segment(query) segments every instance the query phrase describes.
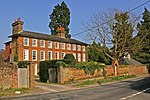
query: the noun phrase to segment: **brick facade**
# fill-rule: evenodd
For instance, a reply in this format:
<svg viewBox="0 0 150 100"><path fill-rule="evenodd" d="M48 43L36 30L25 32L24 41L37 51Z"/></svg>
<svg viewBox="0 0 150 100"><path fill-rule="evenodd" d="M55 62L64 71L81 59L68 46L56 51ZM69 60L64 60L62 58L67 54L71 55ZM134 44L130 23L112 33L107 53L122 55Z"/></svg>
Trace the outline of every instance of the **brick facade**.
<svg viewBox="0 0 150 100"><path fill-rule="evenodd" d="M46 35L44 34L34 32L24 31L22 29L23 22L19 19L12 24L13 32L11 36L8 36L12 38L12 41L6 43L6 56L8 60L10 58L13 63L16 51L17 49L18 61L31 61L38 65L40 61L47 60L54 60L58 58L59 59L61 60L66 54L70 54L70 53L74 55L78 63L79 62L86 62L88 59L88 55L87 44L74 39L65 38L65 31L63 27L59 27L57 36ZM44 41L44 47L41 47L41 41ZM50 46L49 48L48 44L50 41L52 44L51 48ZM51 52L51 55L52 59L49 59L49 52ZM33 46L33 42L34 40L36 41L36 45ZM34 70L37 71L35 74L37 74L37 73L39 69L38 68ZM34 56L33 58L33 52L35 53L36 57ZM26 44L25 46L25 42L28 42L27 46ZM63 44L65 48L62 48ZM59 48L56 48L56 44L57 46ZM40 54L43 53L44 55ZM43 59L43 60L41 59L42 57ZM10 45L11 42L11 47ZM57 55L57 58L56 57ZM34 59L35 58L37 59Z"/></svg>

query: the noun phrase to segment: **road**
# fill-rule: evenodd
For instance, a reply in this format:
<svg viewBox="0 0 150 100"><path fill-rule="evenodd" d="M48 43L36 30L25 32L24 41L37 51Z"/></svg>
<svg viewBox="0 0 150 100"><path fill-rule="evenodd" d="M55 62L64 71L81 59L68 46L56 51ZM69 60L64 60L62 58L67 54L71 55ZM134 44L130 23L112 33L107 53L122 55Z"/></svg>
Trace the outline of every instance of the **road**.
<svg viewBox="0 0 150 100"><path fill-rule="evenodd" d="M28 96L10 97L0 98L0 100L150 100L150 77L145 77L141 78L132 80L128 80L116 83L109 84L105 85L103 85L87 88L80 89L74 90L65 91L61 92L50 93L40 94L28 95Z"/></svg>

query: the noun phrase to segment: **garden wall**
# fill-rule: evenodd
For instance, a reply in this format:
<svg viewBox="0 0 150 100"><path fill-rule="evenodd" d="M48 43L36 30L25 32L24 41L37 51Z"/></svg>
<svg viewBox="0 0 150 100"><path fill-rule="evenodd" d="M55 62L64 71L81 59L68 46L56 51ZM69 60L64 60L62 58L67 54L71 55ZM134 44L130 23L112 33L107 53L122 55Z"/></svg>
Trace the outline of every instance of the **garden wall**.
<svg viewBox="0 0 150 100"><path fill-rule="evenodd" d="M71 68L63 67L61 71L62 71L60 77L61 75L61 79L57 81L61 82L59 83L64 83L64 82L77 80L82 79L90 78L99 76L103 76L103 72L104 70L102 69L99 71L96 70L94 74L95 75L88 75L84 73L84 70L73 68ZM148 72L148 70L146 66L127 66L125 67L119 67L117 70L117 74L120 75L128 74L129 75L134 75L132 74L137 75L147 74ZM106 74L106 76L113 76L114 74L114 68L112 66L108 66L105 68Z"/></svg>
<svg viewBox="0 0 150 100"><path fill-rule="evenodd" d="M17 88L18 86L18 70L17 66L8 64L9 65L6 65L0 66L0 88L3 89L9 88L12 87Z"/></svg>

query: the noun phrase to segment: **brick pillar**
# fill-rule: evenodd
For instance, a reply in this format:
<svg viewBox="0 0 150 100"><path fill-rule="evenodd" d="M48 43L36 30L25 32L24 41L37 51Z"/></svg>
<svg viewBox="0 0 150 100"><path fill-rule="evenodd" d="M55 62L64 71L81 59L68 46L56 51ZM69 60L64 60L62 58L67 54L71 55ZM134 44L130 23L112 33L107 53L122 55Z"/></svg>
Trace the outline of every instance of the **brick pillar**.
<svg viewBox="0 0 150 100"><path fill-rule="evenodd" d="M34 72L35 71L34 68L34 64L31 63L29 67L29 86L30 88L34 88L35 87L35 83Z"/></svg>
<svg viewBox="0 0 150 100"><path fill-rule="evenodd" d="M57 82L59 83L63 83L64 82L63 79L63 66L59 66L57 69Z"/></svg>
<svg viewBox="0 0 150 100"><path fill-rule="evenodd" d="M13 70L12 81L12 87L14 88L18 88L18 66L13 64L13 68L14 72Z"/></svg>

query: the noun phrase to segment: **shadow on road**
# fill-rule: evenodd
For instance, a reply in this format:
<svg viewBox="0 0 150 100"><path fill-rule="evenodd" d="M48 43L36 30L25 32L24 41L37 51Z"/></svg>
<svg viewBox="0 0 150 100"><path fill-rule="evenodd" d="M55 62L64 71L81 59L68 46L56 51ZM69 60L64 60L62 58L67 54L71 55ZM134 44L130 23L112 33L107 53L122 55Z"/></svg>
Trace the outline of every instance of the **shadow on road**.
<svg viewBox="0 0 150 100"><path fill-rule="evenodd" d="M126 82L132 83L129 85L131 89L137 90L137 91L146 93L150 93L150 76L148 76L145 78L134 81L123 81Z"/></svg>

